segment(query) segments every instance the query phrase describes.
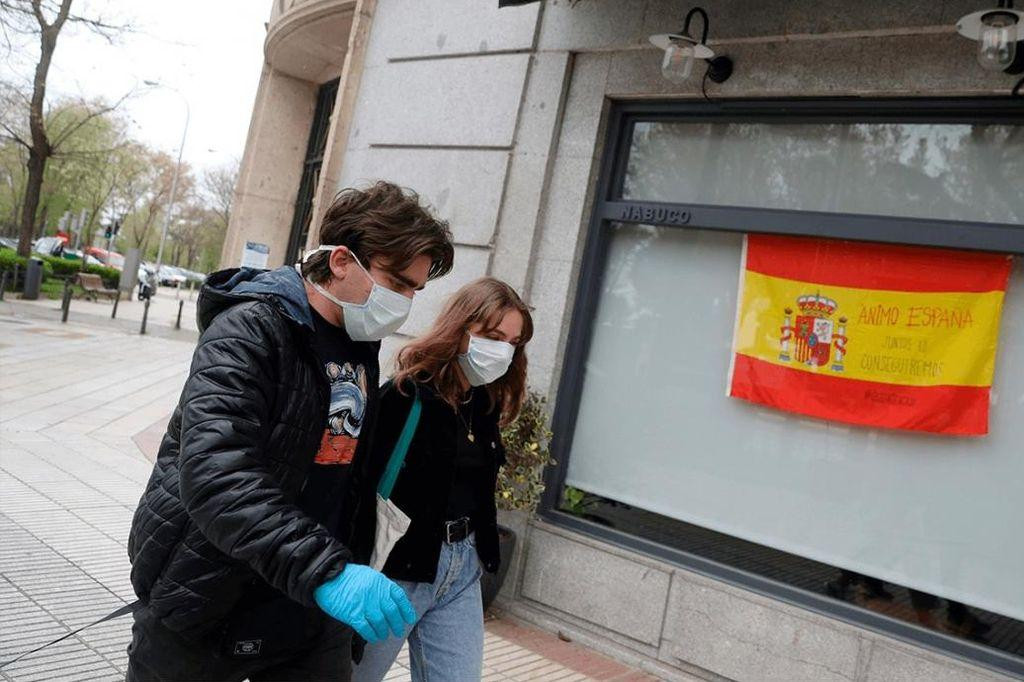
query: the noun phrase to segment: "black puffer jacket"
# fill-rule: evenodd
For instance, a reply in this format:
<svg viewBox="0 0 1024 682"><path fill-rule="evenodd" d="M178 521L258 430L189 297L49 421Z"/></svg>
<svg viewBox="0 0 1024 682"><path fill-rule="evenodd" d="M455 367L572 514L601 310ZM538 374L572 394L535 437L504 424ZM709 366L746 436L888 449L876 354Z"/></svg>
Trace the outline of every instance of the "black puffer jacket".
<svg viewBox="0 0 1024 682"><path fill-rule="evenodd" d="M314 589L340 572L351 556L347 548L295 504L321 440L329 404L329 385L309 342L313 321L301 277L290 267L273 271L233 270L212 274L197 303L201 336L178 406L170 422L146 490L135 513L128 544L134 591L165 626L176 631L206 631L230 613L246 590L264 581L300 604L312 607Z"/></svg>

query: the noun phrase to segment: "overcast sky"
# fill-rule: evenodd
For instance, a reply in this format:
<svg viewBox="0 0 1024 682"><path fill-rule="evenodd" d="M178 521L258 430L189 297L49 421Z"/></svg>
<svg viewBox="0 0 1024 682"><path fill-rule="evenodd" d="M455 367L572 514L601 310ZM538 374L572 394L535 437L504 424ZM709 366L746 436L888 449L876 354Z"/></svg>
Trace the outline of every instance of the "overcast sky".
<svg viewBox="0 0 1024 682"><path fill-rule="evenodd" d="M262 48L272 0L74 0L71 12L89 16L101 15L108 22L130 24L134 30L112 44L73 24L60 35L50 73L47 101L51 102L63 95L116 99L134 89L138 90L122 108L133 121L133 135L141 141L173 154L177 152L185 119L185 105L173 91L146 88L144 80L159 81L180 91L189 103L191 117L183 157L199 169L241 158L263 59ZM38 45L30 42L18 46L0 64L5 77L15 77L28 84L38 53Z"/></svg>

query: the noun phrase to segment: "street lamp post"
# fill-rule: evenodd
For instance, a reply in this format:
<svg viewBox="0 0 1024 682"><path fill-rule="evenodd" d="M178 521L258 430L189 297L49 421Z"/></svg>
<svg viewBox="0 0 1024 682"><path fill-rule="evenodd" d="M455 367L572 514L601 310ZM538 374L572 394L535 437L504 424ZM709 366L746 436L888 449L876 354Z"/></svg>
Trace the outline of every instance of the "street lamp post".
<svg viewBox="0 0 1024 682"><path fill-rule="evenodd" d="M187 100L181 92L174 88L155 81L145 80L145 84L152 87L161 87L178 94L185 106L186 116L176 165L174 171L168 205L165 213L156 262L156 271L158 285L160 276L159 271L162 265L162 258L176 196L176 191L181 164L182 156L190 119L190 108Z"/></svg>

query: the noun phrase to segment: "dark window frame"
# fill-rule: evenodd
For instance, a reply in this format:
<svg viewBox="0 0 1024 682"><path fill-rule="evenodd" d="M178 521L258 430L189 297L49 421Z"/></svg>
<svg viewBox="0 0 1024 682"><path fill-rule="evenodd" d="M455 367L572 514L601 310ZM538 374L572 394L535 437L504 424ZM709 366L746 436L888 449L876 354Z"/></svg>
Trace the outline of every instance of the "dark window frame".
<svg viewBox="0 0 1024 682"><path fill-rule="evenodd" d="M290 264L297 262L309 234L312 209L325 151L332 114L340 83L340 78L323 83L317 90L317 97L298 189L284 262Z"/></svg>
<svg viewBox="0 0 1024 682"><path fill-rule="evenodd" d="M604 275L613 222L663 225L683 229L705 229L744 232L752 231L994 251L1024 254L1024 225L676 203L625 201L621 197L634 125L639 122L881 123L1024 124L1024 109L1019 98L774 99L719 101L612 101L609 108L593 208L586 233L569 330L552 423L552 454L557 463L549 469L539 514L544 521L658 558L680 567L833 618L1004 673L1024 676L1024 659L820 595L693 554L573 516L558 509L565 482L585 372Z"/></svg>

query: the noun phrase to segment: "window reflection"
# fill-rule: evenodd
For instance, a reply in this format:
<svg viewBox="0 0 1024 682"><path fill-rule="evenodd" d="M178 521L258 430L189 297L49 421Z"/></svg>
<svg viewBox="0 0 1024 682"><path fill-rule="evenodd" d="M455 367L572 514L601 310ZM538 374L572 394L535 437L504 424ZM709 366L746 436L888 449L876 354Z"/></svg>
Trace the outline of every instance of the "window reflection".
<svg viewBox="0 0 1024 682"><path fill-rule="evenodd" d="M1024 172L1024 129L1016 126L982 125L869 123L845 124L687 123L643 122L635 125L623 191L625 199L867 214L1020 224L1024 222L1024 193L1019 188Z"/></svg>

